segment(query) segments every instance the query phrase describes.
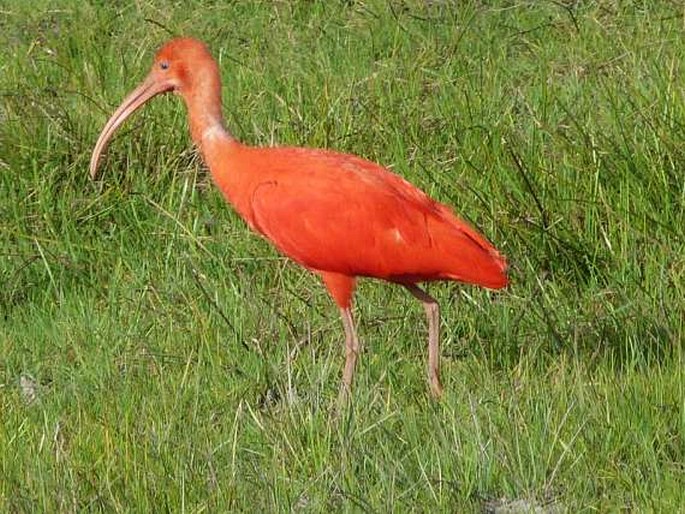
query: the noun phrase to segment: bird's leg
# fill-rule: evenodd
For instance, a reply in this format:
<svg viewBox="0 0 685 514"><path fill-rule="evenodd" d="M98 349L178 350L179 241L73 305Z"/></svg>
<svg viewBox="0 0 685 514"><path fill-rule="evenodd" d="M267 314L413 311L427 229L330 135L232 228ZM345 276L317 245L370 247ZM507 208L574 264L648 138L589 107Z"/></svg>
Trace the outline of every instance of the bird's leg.
<svg viewBox="0 0 685 514"><path fill-rule="evenodd" d="M440 380L439 366L440 362L439 347L439 306L436 300L417 286L413 284L404 284L407 290L415 297L422 302L428 322L428 375L431 391L434 397L438 398L442 395L443 389Z"/></svg>
<svg viewBox="0 0 685 514"><path fill-rule="evenodd" d="M320 274L331 296L338 306L340 311L345 332L345 339L346 359L339 399L342 403L349 395L351 388L357 356L359 352L359 343L351 313L351 302L356 284L355 277L335 273L320 271Z"/></svg>
<svg viewBox="0 0 685 514"><path fill-rule="evenodd" d="M341 315L345 332L345 339L346 359L339 399L342 401L347 397L351 389L356 361L359 350L359 343L351 313L351 309L348 307L346 308L340 308Z"/></svg>

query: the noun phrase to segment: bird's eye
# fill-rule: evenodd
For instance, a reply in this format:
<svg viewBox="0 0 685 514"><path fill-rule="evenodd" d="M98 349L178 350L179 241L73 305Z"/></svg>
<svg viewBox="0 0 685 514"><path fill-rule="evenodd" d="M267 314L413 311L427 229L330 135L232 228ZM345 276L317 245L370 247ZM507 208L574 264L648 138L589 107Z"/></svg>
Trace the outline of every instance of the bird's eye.
<svg viewBox="0 0 685 514"><path fill-rule="evenodd" d="M162 61L160 64L160 68L163 70L167 70L169 67L169 65L168 61Z"/></svg>

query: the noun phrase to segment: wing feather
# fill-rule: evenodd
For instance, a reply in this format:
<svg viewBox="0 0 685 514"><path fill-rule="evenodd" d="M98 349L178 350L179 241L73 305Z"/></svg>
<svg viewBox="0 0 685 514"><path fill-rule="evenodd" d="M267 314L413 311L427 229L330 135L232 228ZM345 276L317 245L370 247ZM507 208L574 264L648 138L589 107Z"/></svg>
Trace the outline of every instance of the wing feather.
<svg viewBox="0 0 685 514"><path fill-rule="evenodd" d="M289 154L282 157L280 170L254 186L251 202L254 226L285 254L308 268L354 276L370 276L401 282L442 279L453 279L501 288L506 282L504 260L480 234L454 215L449 208L433 200L404 179L369 161L345 154L323 151L291 149Z"/></svg>

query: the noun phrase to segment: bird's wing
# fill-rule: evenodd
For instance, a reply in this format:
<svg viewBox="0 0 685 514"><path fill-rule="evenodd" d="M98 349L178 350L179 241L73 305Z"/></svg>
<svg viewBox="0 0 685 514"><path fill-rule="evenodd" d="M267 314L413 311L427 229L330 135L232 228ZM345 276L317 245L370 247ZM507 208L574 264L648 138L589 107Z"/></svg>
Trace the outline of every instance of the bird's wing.
<svg viewBox="0 0 685 514"><path fill-rule="evenodd" d="M448 208L436 202L400 177L371 162L348 155L328 152L316 154L314 158L288 159L288 168L258 184L253 191L251 204L256 228L268 238L285 254L308 268L356 276L370 276L400 281L409 281L451 278L479 283L477 276L472 276L474 270L482 269L481 274L503 274L503 269L489 264L497 254L490 244L472 228L451 213ZM288 173L291 166L298 171Z"/></svg>

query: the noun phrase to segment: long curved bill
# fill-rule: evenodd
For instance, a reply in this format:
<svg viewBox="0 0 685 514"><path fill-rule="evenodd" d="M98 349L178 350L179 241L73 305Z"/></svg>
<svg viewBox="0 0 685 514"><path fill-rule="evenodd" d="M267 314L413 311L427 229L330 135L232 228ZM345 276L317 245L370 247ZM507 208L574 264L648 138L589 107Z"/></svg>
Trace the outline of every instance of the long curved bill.
<svg viewBox="0 0 685 514"><path fill-rule="evenodd" d="M146 80L126 97L107 122L98 139L92 154L90 164L90 173L91 179L95 180L97 176L97 169L101 155L116 129L134 112L146 102L153 97L157 95L173 89L173 85L165 81L161 81L149 75Z"/></svg>

